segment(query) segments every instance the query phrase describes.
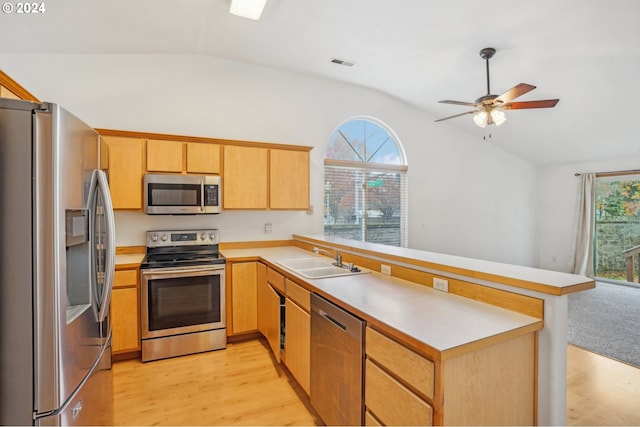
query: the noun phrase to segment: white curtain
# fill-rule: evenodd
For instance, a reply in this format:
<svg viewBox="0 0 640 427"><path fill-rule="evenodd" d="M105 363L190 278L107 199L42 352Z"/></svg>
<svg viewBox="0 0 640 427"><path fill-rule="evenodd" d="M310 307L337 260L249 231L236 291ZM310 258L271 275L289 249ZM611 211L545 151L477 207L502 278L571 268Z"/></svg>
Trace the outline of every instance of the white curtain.
<svg viewBox="0 0 640 427"><path fill-rule="evenodd" d="M574 264L572 272L578 274L585 275L592 278L594 276L593 259L594 246L595 220L594 212L595 208L595 180L596 178L594 173L582 173L581 178L577 210L578 214L578 223L576 237Z"/></svg>

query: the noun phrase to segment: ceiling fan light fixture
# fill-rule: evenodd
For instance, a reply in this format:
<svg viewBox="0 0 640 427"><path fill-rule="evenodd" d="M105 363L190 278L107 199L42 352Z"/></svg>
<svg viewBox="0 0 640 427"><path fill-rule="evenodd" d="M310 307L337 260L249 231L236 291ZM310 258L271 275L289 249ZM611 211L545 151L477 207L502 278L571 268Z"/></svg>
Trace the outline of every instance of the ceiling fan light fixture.
<svg viewBox="0 0 640 427"><path fill-rule="evenodd" d="M481 110L473 115L473 120L476 125L481 128L485 128L487 126L488 118L488 114L485 110Z"/></svg>
<svg viewBox="0 0 640 427"><path fill-rule="evenodd" d="M231 3L229 13L238 16L254 20L259 20L266 4L267 0L231 0Z"/></svg>
<svg viewBox="0 0 640 427"><path fill-rule="evenodd" d="M503 110L502 110L498 108L493 108L490 112L491 117L494 123L498 126L502 125L506 120L506 116Z"/></svg>
<svg viewBox="0 0 640 427"><path fill-rule="evenodd" d="M476 109L462 113L435 120L435 122L440 122L462 116L472 114L474 122L478 127L484 128L488 125L496 124L496 126L502 125L506 120L506 116L503 110L514 110L541 108L552 108L558 103L559 99L555 99L515 102L512 101L536 88L536 86L524 83L518 84L500 95L491 94L490 87L489 61L497 51L493 48L485 48L480 51L480 56L486 63L486 72L487 94L476 99L475 102L464 102L452 100L446 100L438 101L441 103L474 107Z"/></svg>

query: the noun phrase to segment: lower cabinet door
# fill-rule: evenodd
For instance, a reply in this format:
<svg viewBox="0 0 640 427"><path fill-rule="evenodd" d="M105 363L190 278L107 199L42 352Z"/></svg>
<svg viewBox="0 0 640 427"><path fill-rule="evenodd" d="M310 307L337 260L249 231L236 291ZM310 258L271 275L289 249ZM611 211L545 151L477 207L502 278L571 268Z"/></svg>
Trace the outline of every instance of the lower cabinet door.
<svg viewBox="0 0 640 427"><path fill-rule="evenodd" d="M310 385L310 334L311 318L309 314L289 299L286 299L285 316L286 328L285 326L286 333L285 350L286 364L288 368L305 392L309 395Z"/></svg>
<svg viewBox="0 0 640 427"><path fill-rule="evenodd" d="M258 330L257 289L257 262L240 262L231 264L232 279L231 288L231 330L232 334L239 334Z"/></svg>
<svg viewBox="0 0 640 427"><path fill-rule="evenodd" d="M266 332L265 336L274 355L277 361L280 362L281 350L281 328L280 305L281 297L270 285L266 285L265 299L266 315L265 313Z"/></svg>
<svg viewBox="0 0 640 427"><path fill-rule="evenodd" d="M140 349L139 319L138 312L138 288L114 288L112 293L111 302L112 336L113 334L112 349L113 353L129 351L136 351Z"/></svg>

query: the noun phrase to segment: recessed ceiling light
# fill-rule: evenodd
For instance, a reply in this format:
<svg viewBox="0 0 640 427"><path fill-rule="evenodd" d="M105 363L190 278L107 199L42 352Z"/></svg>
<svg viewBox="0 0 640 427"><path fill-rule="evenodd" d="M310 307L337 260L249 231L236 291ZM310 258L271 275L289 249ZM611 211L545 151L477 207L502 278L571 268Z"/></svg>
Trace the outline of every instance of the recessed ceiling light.
<svg viewBox="0 0 640 427"><path fill-rule="evenodd" d="M332 63L349 67L351 67L355 65L355 63L353 62L348 61L336 58L333 58L329 61Z"/></svg>
<svg viewBox="0 0 640 427"><path fill-rule="evenodd" d="M265 6L267 0L232 0L231 3L229 13L246 18L254 20L259 20Z"/></svg>

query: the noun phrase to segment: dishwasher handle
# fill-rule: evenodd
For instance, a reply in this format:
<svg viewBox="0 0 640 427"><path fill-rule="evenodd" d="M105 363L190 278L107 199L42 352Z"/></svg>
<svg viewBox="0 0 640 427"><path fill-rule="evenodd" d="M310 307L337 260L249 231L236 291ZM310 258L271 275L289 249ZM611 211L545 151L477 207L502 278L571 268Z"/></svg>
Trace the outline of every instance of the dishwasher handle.
<svg viewBox="0 0 640 427"><path fill-rule="evenodd" d="M314 293L311 293L311 322L324 320L339 328L353 338L359 341L363 341L365 330L365 322L361 319L338 306Z"/></svg>
<svg viewBox="0 0 640 427"><path fill-rule="evenodd" d="M347 327L329 315L324 311L320 309L319 308L318 312L321 316L335 325L345 331L347 331Z"/></svg>

